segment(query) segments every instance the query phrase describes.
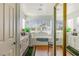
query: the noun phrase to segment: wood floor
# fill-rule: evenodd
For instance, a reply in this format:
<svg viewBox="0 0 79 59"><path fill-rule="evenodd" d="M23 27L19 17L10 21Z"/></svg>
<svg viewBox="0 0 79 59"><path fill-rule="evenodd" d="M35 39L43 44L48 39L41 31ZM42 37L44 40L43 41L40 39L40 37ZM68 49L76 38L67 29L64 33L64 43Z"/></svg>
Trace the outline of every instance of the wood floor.
<svg viewBox="0 0 79 59"><path fill-rule="evenodd" d="M36 49L35 56L54 56L53 53L54 55L53 51L53 47L49 47L48 49L48 46L36 46ZM56 48L56 56L63 56L62 51L62 47L58 46ZM67 53L67 56L72 56L69 52L65 52Z"/></svg>
<svg viewBox="0 0 79 59"><path fill-rule="evenodd" d="M36 49L35 56L48 56L48 47L46 46L36 46Z"/></svg>

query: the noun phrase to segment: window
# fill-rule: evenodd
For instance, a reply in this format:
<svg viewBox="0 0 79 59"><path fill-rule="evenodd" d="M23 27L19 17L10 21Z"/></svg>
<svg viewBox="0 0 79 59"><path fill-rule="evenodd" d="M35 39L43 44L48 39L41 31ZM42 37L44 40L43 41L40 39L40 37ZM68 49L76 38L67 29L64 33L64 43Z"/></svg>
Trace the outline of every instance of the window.
<svg viewBox="0 0 79 59"><path fill-rule="evenodd" d="M22 28L25 29L25 19L22 19Z"/></svg>
<svg viewBox="0 0 79 59"><path fill-rule="evenodd" d="M73 31L74 26L73 19L68 19L67 22L67 30L68 32Z"/></svg>

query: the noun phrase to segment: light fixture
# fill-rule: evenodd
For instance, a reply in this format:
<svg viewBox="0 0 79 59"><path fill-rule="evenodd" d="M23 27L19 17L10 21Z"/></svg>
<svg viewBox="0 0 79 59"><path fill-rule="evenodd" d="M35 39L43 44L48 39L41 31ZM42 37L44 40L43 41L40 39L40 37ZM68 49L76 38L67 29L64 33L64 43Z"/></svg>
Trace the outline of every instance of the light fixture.
<svg viewBox="0 0 79 59"><path fill-rule="evenodd" d="M41 9L43 8L38 8L39 11L43 10Z"/></svg>
<svg viewBox="0 0 79 59"><path fill-rule="evenodd" d="M43 4L40 4L40 6L43 6Z"/></svg>

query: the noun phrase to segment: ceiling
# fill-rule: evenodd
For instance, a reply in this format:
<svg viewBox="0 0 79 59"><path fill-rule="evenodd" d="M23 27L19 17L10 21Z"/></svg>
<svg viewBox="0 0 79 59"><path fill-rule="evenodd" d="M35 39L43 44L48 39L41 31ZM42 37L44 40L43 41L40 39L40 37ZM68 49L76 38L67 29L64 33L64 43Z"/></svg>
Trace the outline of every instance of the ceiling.
<svg viewBox="0 0 79 59"><path fill-rule="evenodd" d="M49 3L51 4L47 3L24 3L20 4L21 6L21 11L22 11L24 15L30 15L34 16L43 15L53 15L54 13L53 14L54 10L53 8L55 4L56 3ZM78 12L77 13L75 13L79 15L78 10L79 12L78 4L79 6L79 3L68 3L67 6L67 15L70 15L68 14L73 15L71 14L76 12L74 11ZM58 18L62 19L63 13L63 4L59 4L57 8L57 18L60 19Z"/></svg>
<svg viewBox="0 0 79 59"><path fill-rule="evenodd" d="M79 3L67 3L67 16L68 18L72 17L73 19L73 16L79 16L79 12L78 14L79 10L79 6L78 8ZM63 4L59 4L56 9L57 9L56 14L57 12L56 16L57 14L57 20L60 20L58 19L62 20L63 18Z"/></svg>
<svg viewBox="0 0 79 59"><path fill-rule="evenodd" d="M53 8L55 4L56 3L49 3L51 4L47 3L23 3L22 5L21 3L21 8L22 12L26 15L34 15L32 16L41 15L53 15Z"/></svg>

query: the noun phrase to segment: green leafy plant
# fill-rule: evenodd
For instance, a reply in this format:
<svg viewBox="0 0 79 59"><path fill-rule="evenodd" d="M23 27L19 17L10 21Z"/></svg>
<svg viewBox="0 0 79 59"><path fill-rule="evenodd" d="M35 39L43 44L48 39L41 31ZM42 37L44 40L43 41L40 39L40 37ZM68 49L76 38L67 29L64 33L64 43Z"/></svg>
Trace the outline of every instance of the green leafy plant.
<svg viewBox="0 0 79 59"><path fill-rule="evenodd" d="M69 32L71 32L71 28L69 27L67 27L66 31Z"/></svg>
<svg viewBox="0 0 79 59"><path fill-rule="evenodd" d="M27 25L24 30L24 32L30 32L30 29Z"/></svg>

